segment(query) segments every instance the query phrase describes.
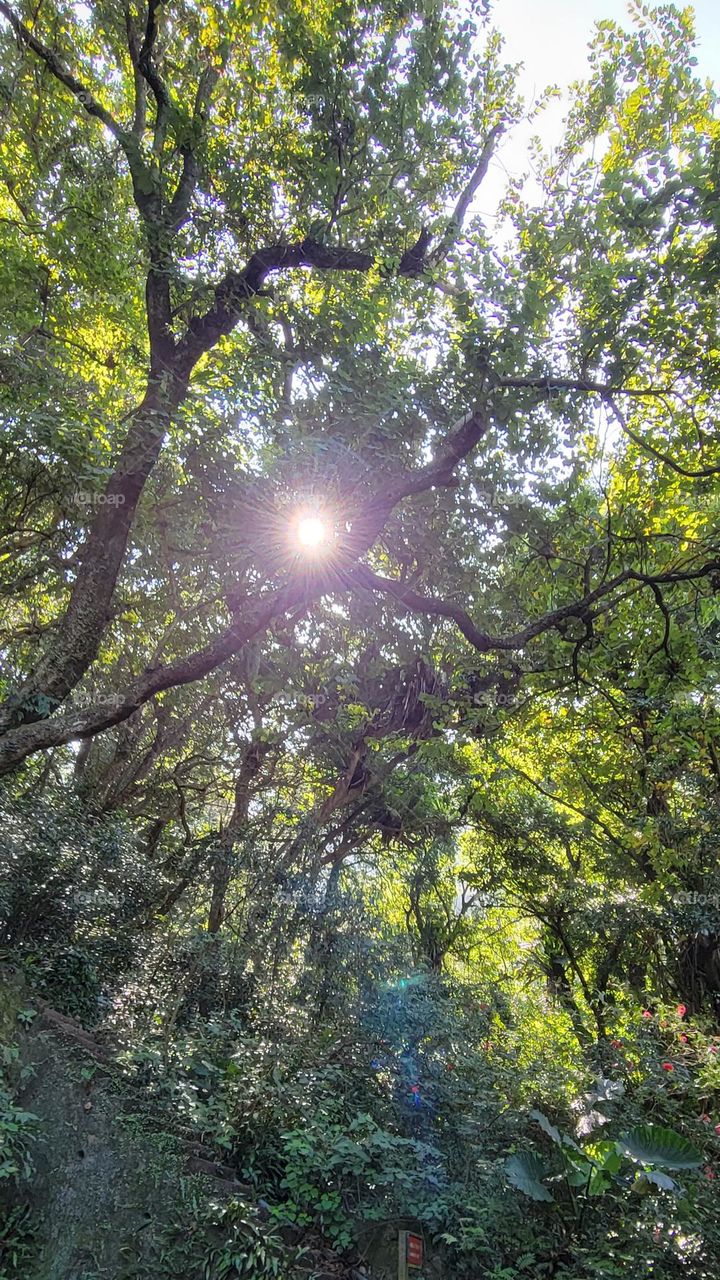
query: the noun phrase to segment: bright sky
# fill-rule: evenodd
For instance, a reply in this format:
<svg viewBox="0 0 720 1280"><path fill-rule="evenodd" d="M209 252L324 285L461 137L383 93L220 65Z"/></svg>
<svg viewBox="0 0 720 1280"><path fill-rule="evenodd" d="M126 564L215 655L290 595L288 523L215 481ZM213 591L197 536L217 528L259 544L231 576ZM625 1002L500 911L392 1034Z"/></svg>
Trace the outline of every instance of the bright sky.
<svg viewBox="0 0 720 1280"><path fill-rule="evenodd" d="M535 0L493 0L492 24L504 34L506 61L524 63L519 86L527 101L549 84L556 84L563 90L573 81L585 77L587 48L596 20L611 19L630 28L627 0ZM552 103L532 127L518 129L504 141L498 157L493 163L478 198L479 212L489 214L502 190L503 169L514 174L526 170L528 162L527 150L530 137L538 133L546 144L555 144L562 135L562 122L566 103ZM697 0L694 7L696 17L698 72L720 84L720 0Z"/></svg>

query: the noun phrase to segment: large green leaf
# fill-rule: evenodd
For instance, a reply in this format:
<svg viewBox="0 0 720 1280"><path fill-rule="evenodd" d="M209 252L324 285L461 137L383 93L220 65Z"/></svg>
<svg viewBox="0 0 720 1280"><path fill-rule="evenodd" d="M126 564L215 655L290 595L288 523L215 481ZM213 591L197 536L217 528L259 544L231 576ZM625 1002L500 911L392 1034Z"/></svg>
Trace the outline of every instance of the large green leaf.
<svg viewBox="0 0 720 1280"><path fill-rule="evenodd" d="M617 1173L621 1167L622 1157L618 1151L616 1142L608 1140L604 1140L592 1146L591 1153L598 1162L603 1172L612 1175Z"/></svg>
<svg viewBox="0 0 720 1280"><path fill-rule="evenodd" d="M601 1170L596 1169L591 1176L588 1185L587 1190L588 1196L598 1196L603 1194L611 1185L610 1179Z"/></svg>
<svg viewBox="0 0 720 1280"><path fill-rule="evenodd" d="M674 1190L676 1185L673 1179L666 1174L659 1171L648 1171L645 1176L647 1181L655 1185L661 1189L670 1191Z"/></svg>
<svg viewBox="0 0 720 1280"><path fill-rule="evenodd" d="M569 1185L575 1187L586 1187L590 1181L593 1174L593 1166L587 1161L582 1161L578 1163L570 1165L566 1174L566 1180Z"/></svg>
<svg viewBox="0 0 720 1280"><path fill-rule="evenodd" d="M674 1131L663 1127L652 1125L637 1126L619 1140L619 1148L625 1154L645 1164L654 1164L670 1168L683 1169L698 1168L702 1162L702 1158L689 1141Z"/></svg>
<svg viewBox="0 0 720 1280"><path fill-rule="evenodd" d="M533 1153L523 1152L512 1157L506 1162L505 1171L509 1182L524 1194L537 1201L552 1201L553 1197L549 1191L542 1183L541 1179L547 1176L547 1171L541 1159Z"/></svg>
<svg viewBox="0 0 720 1280"><path fill-rule="evenodd" d="M557 1127L552 1124L544 1113L537 1109L532 1109L530 1113L531 1118L535 1119L542 1129L552 1140L556 1145L561 1146L563 1142L563 1137Z"/></svg>

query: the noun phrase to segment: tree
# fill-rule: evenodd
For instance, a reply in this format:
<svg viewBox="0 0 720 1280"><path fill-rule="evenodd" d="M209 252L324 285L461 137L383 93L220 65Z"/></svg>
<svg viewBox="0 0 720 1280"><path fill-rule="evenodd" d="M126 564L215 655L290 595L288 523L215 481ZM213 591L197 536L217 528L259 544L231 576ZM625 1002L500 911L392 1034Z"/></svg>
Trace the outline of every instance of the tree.
<svg viewBox="0 0 720 1280"><path fill-rule="evenodd" d="M689 300L706 234L689 216L711 179L699 121L709 129L711 99L694 97L687 59L673 70L657 51L677 52L684 31L680 19L663 18L663 45L608 32L597 81L568 138L568 182L550 173L551 194L543 212L517 210L521 257L498 259L478 219L466 221L495 147L519 111L497 39L474 20L433 5L411 10L328 5L309 16L289 6L273 22L220 5L164 8L152 2L142 15L104 10L70 17L46 9L32 26L4 4L12 90L6 135L24 161L6 169L7 231L20 294L13 306L6 389L12 405L18 376L29 374L32 402L14 409L7 462L29 443L36 452L9 493L10 561L22 598L12 607L17 656L8 670L2 749L6 771L34 752L103 732L172 689L202 680L278 625L295 634L334 597L364 612L369 594L392 610L453 622L475 653L523 654L536 639L559 632L576 655L627 591L661 595L678 583L707 581L717 568L712 530L700 530L692 555L652 554L609 524L591 493L582 445L564 483L534 500L521 473L557 451L566 431L578 442L599 398L662 475L713 475L712 461L693 468L657 456L693 448L688 434L707 394L660 314L668 269ZM331 559L319 565L298 564L282 543L294 509L328 495L337 533ZM479 548L470 532L478 518L505 524L500 543L516 558L526 538L533 572L503 570L497 605L476 589L478 576L499 571L489 536ZM630 111L650 110L609 81L624 58L643 95L660 83L666 102L654 131L638 127L635 144L616 141ZM682 221L670 267L613 288L641 244L667 242L673 215ZM581 153L592 131L605 131L615 149L599 194L587 205L591 166ZM113 694L71 708L72 692L111 665ZM76 413L50 430L41 403L88 401L80 446ZM588 518L597 526L573 565L552 531L561 521L569 545ZM614 247L577 273L577 256L608 227ZM80 466L86 504L68 503ZM569 330L560 355L551 332L565 317ZM510 486L514 508L497 508L497 486ZM636 429L639 412L657 423L645 440ZM651 432L671 431L667 449L657 449ZM604 329L592 324L611 299ZM135 277L145 263L144 299Z"/></svg>

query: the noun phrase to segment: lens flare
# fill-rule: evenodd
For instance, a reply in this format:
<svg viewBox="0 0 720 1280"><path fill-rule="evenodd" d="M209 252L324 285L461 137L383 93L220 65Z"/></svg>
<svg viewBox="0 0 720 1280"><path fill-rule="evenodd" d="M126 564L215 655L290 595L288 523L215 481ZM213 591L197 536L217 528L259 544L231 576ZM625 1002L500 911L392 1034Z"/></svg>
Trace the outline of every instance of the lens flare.
<svg viewBox="0 0 720 1280"><path fill-rule="evenodd" d="M320 517L311 515L303 515L297 520L296 531L297 541L303 550L312 552L320 549L328 542L328 530L326 524Z"/></svg>

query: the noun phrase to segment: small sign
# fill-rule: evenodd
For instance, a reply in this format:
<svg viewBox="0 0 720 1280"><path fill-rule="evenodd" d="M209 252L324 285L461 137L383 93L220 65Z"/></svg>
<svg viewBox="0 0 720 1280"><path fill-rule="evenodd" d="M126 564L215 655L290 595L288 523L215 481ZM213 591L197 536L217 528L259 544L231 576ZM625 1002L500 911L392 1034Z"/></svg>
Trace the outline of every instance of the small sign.
<svg viewBox="0 0 720 1280"><path fill-rule="evenodd" d="M406 1239L406 1251L407 1263L409 1267L421 1268L423 1264L424 1250L422 1237L408 1232Z"/></svg>

